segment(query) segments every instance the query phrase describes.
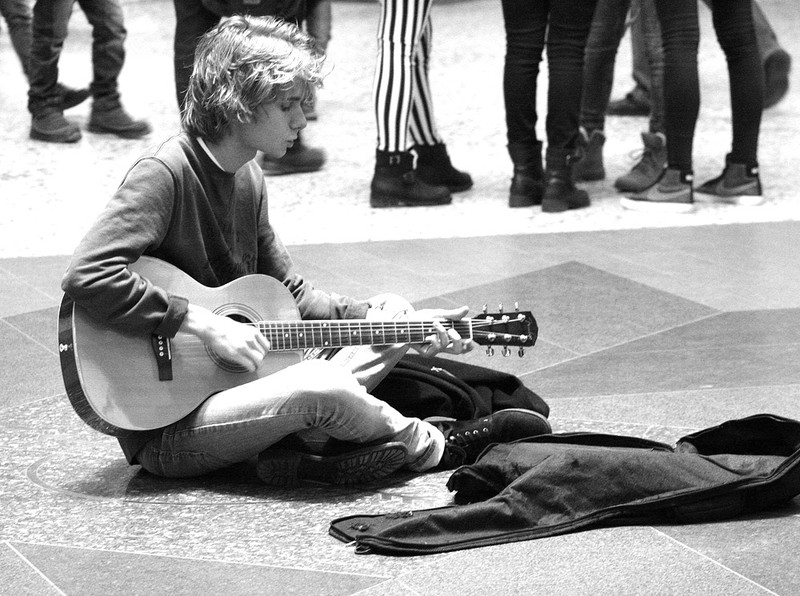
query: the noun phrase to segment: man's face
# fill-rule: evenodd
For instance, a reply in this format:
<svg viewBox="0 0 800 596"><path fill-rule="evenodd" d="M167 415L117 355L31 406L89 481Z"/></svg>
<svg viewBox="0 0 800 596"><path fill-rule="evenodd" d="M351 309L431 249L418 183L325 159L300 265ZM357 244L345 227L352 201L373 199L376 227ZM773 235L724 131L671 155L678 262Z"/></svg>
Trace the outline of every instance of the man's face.
<svg viewBox="0 0 800 596"><path fill-rule="evenodd" d="M289 147L296 141L299 131L306 127L307 122L302 109L302 102L304 94L304 87L300 84L295 84L292 88L280 94L276 100L262 104L256 112L254 120L247 127L246 141L253 149L260 150L270 159L278 159L284 155Z"/></svg>

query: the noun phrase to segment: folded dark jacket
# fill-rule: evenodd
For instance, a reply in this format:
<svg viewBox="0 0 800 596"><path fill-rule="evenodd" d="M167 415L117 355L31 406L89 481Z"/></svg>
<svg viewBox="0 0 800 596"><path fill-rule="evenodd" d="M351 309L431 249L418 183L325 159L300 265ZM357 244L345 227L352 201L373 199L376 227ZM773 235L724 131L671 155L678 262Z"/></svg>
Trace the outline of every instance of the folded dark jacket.
<svg viewBox="0 0 800 596"><path fill-rule="evenodd" d="M719 520L784 504L800 493L800 422L774 415L759 414L694 433L680 439L675 447L639 438L590 433L542 435L514 443L494 445L487 449L475 464L457 469L448 480L448 488L456 493L456 506L378 515L357 515L333 520L329 533L343 541L355 541L358 553L424 554L547 537L599 526L641 523L680 523Z"/></svg>

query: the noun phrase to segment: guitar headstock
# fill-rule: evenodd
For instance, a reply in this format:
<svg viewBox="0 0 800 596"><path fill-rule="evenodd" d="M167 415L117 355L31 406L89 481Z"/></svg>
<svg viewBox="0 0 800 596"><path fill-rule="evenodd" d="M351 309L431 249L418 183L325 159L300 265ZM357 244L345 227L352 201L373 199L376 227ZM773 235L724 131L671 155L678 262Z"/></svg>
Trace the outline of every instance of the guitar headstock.
<svg viewBox="0 0 800 596"><path fill-rule="evenodd" d="M524 354L524 348L535 345L538 335L538 326L534 317L530 311L522 311L516 310L510 313L503 312L501 305L498 313L488 313L485 306L481 315L473 318L472 330L473 334L472 338L476 343L487 346L486 351L487 355L494 355L494 347L500 347L504 356L508 356L511 352L510 347L518 347L518 354L521 358Z"/></svg>

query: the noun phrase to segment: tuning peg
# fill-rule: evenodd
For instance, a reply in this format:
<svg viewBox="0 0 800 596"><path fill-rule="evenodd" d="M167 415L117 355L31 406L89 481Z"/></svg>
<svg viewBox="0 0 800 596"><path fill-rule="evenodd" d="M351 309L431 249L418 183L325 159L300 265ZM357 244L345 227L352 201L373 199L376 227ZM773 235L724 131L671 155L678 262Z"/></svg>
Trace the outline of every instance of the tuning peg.
<svg viewBox="0 0 800 596"><path fill-rule="evenodd" d="M499 304L498 305L498 309L499 313L503 313L503 304L501 303Z"/></svg>
<svg viewBox="0 0 800 596"><path fill-rule="evenodd" d="M525 352L523 347L519 347L518 354L518 355L521 359L523 357Z"/></svg>
<svg viewBox="0 0 800 596"><path fill-rule="evenodd" d="M519 304L520 303L516 302L514 303L515 309L516 310L514 311L519 312Z"/></svg>
<svg viewBox="0 0 800 596"><path fill-rule="evenodd" d="M482 314L486 315L488 311L488 307L487 304L483 304L482 309Z"/></svg>
<svg viewBox="0 0 800 596"><path fill-rule="evenodd" d="M494 354L494 347L490 345L488 347L487 345L486 352L487 356L493 356Z"/></svg>
<svg viewBox="0 0 800 596"><path fill-rule="evenodd" d="M508 357L511 353L511 351L509 347L505 345L502 351L502 355L505 357Z"/></svg>

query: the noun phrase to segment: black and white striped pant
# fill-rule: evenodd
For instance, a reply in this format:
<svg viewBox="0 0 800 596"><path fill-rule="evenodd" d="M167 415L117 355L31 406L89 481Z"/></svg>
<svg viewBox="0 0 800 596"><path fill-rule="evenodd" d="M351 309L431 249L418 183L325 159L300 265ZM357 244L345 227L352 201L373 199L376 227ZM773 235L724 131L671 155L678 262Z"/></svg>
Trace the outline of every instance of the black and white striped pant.
<svg viewBox="0 0 800 596"><path fill-rule="evenodd" d="M378 31L378 52L374 82L373 95L377 128L377 150L394 152L405 151L413 144L433 144L442 142L435 125L432 100L428 77L432 32L430 12L433 0L381 0L381 14Z"/></svg>

